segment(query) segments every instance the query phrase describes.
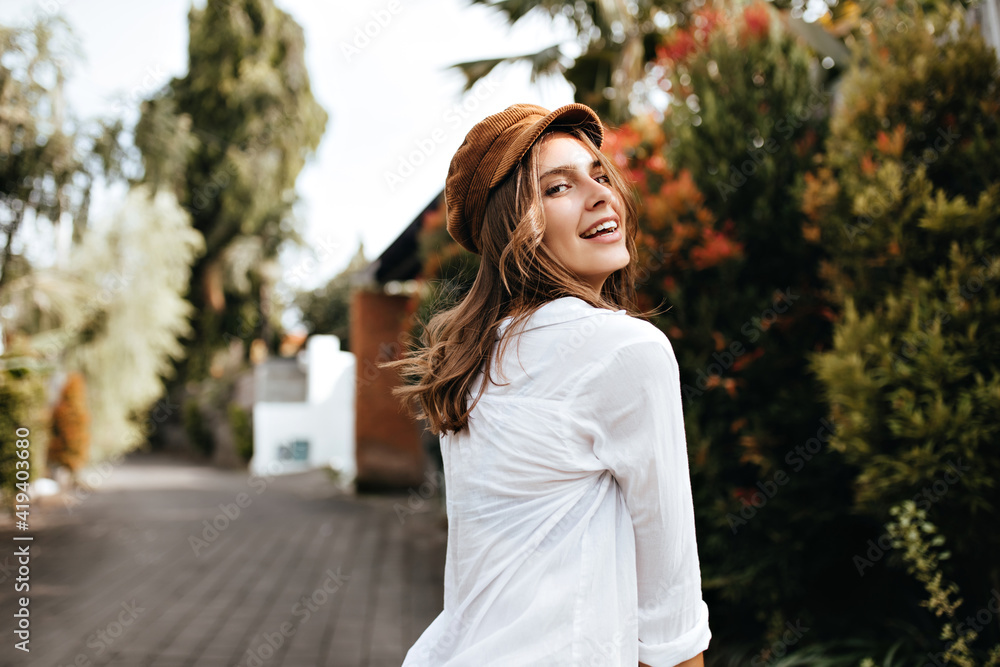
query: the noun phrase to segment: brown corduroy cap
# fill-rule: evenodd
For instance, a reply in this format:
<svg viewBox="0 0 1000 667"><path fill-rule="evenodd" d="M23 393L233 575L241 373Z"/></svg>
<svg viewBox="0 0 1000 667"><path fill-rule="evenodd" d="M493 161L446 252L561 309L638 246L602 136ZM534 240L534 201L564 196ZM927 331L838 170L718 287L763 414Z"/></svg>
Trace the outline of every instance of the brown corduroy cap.
<svg viewBox="0 0 1000 667"><path fill-rule="evenodd" d="M480 254L479 238L489 194L513 169L543 132L550 127L564 129L579 127L583 128L598 148L603 144L604 129L599 117L591 108L574 102L552 111L530 104L517 104L484 119L472 128L452 159L446 181L445 198L448 231L457 242L472 253Z"/></svg>

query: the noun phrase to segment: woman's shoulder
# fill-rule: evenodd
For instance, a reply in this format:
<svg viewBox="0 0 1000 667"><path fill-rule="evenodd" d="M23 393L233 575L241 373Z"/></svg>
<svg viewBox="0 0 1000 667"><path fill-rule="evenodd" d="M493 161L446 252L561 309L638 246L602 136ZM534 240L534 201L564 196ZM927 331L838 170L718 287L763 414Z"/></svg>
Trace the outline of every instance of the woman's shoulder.
<svg viewBox="0 0 1000 667"><path fill-rule="evenodd" d="M672 346L667 336L650 322L624 314L612 313L592 320L593 328L581 327L575 334L564 339L556 347L554 356L565 373L561 390L566 397L578 402L586 412L596 410L596 406L609 401L631 400L637 387L651 387L666 381L677 381L679 377L679 366Z"/></svg>
<svg viewBox="0 0 1000 667"><path fill-rule="evenodd" d="M504 381L510 380L513 384L497 393L507 395L529 392L546 397L567 397L582 377L593 377L594 373L609 373L612 378L619 379L623 374L641 379L651 373L662 373L666 367L675 365L673 351L665 334L648 321L629 315L625 309L614 310L596 307L577 297L564 297L545 303L508 334L517 348L517 354L510 353L503 359L502 376Z"/></svg>
<svg viewBox="0 0 1000 667"><path fill-rule="evenodd" d="M517 332L521 332L548 327L555 327L559 330L571 329L590 330L601 329L631 331L636 335L651 337L663 337L662 333L648 321L628 315L625 309L615 310L593 306L582 299L572 296L565 296L547 302L538 307L517 328ZM507 316L501 323L498 336L503 334L511 326L512 318Z"/></svg>
<svg viewBox="0 0 1000 667"><path fill-rule="evenodd" d="M556 354L563 359L583 363L589 360L604 358L626 348L650 346L666 348L672 354L672 348L666 335L649 321L629 315L624 309L618 311L594 307L579 299L574 299L580 303L573 306L584 316L565 320L563 326L552 331L557 337Z"/></svg>

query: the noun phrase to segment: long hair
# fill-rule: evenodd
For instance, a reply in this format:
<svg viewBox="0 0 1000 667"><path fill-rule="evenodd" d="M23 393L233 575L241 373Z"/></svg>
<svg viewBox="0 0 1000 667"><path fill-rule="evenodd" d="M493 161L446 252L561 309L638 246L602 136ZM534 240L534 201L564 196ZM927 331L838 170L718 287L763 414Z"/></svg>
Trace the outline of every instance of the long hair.
<svg viewBox="0 0 1000 667"><path fill-rule="evenodd" d="M582 129L562 130L582 141L600 163L620 204L622 229L630 259L628 265L612 273L603 284L599 297L595 299L592 288L552 255L542 243L545 224L538 176L541 138L537 140L513 171L489 194L479 244L481 256L478 273L469 291L457 305L434 315L424 327L421 344L411 347L402 359L379 364L379 368L398 367L401 376L414 382L392 389L414 417L425 420L433 433L458 432L467 427L469 415L487 387L485 380L470 405L472 385L481 370L492 383L493 354L497 328L504 318L512 316L511 329L522 323L540 306L559 297L575 296L597 308L624 309L631 316L648 317L658 311L637 311L635 286L636 266L637 204L633 186L609 158L601 153ZM500 362L510 337L504 336L499 351Z"/></svg>

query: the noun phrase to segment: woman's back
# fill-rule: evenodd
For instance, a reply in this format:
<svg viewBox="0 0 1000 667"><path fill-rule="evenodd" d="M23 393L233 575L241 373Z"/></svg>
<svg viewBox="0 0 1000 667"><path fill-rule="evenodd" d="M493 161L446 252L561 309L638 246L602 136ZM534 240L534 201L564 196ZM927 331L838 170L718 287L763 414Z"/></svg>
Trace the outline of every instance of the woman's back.
<svg viewBox="0 0 1000 667"><path fill-rule="evenodd" d="M493 379L471 413L468 428L440 439L446 475L449 530L444 610L411 650L404 665L594 665L677 664L708 642L707 609L702 601L676 363L668 340L653 325L618 311L596 308L575 297L563 297L544 304L512 332L509 318L500 326L495 347L503 336L511 337L501 365L494 367ZM480 375L471 395L478 395Z"/></svg>

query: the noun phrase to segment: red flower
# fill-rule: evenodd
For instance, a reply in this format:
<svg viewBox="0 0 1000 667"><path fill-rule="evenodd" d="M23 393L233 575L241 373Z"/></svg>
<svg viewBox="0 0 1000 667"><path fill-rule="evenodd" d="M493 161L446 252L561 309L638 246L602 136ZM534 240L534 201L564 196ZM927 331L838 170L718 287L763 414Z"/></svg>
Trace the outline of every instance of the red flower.
<svg viewBox="0 0 1000 667"><path fill-rule="evenodd" d="M669 42L658 50L662 57L671 61L676 62L681 61L685 59L696 50L697 44L692 34L686 30L678 30Z"/></svg>
<svg viewBox="0 0 1000 667"><path fill-rule="evenodd" d="M731 368L735 371L740 371L756 359L764 355L764 348L758 347L751 353L740 356L735 362Z"/></svg>
<svg viewBox="0 0 1000 667"><path fill-rule="evenodd" d="M725 16L723 12L706 9L695 13L692 18L690 27L676 29L664 44L657 47L656 51L658 59L670 61L674 63L682 61L705 46L717 26L724 20Z"/></svg>
<svg viewBox="0 0 1000 667"><path fill-rule="evenodd" d="M722 233L705 227L702 231L703 244L692 249L691 254L692 264L696 270L703 270L716 265L728 259L740 256L743 249L742 245Z"/></svg>
<svg viewBox="0 0 1000 667"><path fill-rule="evenodd" d="M761 39L767 36L770 26L770 16L768 8L766 4L761 2L756 2L746 8L743 14L743 18L745 22L745 34L755 39Z"/></svg>
<svg viewBox="0 0 1000 667"><path fill-rule="evenodd" d="M428 232L445 227L446 219L444 208L443 205L439 207L428 211L423 216L421 222L423 231Z"/></svg>
<svg viewBox="0 0 1000 667"><path fill-rule="evenodd" d="M612 158L618 167L625 168L629 162L629 155L634 153L634 149L640 142L640 137L637 131L629 125L624 125L618 128L607 128L602 146L602 152Z"/></svg>
<svg viewBox="0 0 1000 667"><path fill-rule="evenodd" d="M877 165L872 158L870 150L865 153L861 158L860 165L862 173L866 176L870 176L874 175L877 169Z"/></svg>
<svg viewBox="0 0 1000 667"><path fill-rule="evenodd" d="M876 145L879 151L887 155L894 157L900 157L902 153L905 143L905 125L899 125L893 130L891 135L887 134L883 131L879 131L876 140Z"/></svg>

